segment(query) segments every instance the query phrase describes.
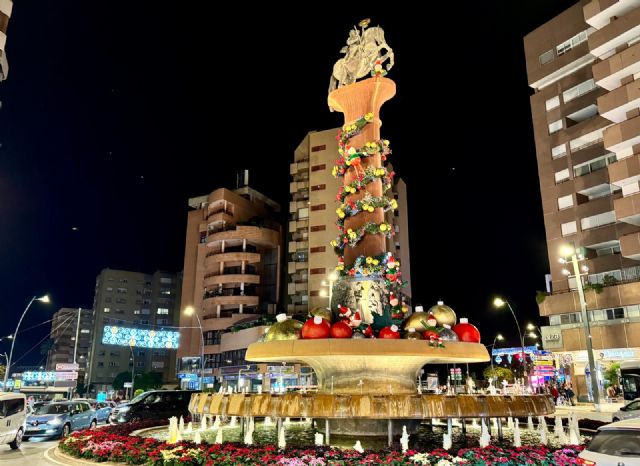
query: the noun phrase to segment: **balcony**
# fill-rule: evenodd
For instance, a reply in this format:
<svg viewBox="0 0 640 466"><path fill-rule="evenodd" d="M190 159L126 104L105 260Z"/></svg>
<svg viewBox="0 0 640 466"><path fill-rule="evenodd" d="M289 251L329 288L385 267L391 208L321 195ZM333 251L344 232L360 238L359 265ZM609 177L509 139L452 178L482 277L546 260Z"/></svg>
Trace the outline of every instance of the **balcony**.
<svg viewBox="0 0 640 466"><path fill-rule="evenodd" d="M630 259L636 260L640 260L640 232L630 234L620 237L620 241L621 253L623 257Z"/></svg>
<svg viewBox="0 0 640 466"><path fill-rule="evenodd" d="M621 159L614 163L608 166L608 175L611 184L621 187L630 183L640 180L640 155L633 155L633 156Z"/></svg>
<svg viewBox="0 0 640 466"><path fill-rule="evenodd" d="M600 29L609 24L612 17L619 17L624 15L629 11L634 9L640 6L640 0L592 0L583 7L584 18L586 23L597 29Z"/></svg>
<svg viewBox="0 0 640 466"><path fill-rule="evenodd" d="M234 223L234 217L230 214L223 211L219 211L214 213L207 215L207 223L210 225L218 223Z"/></svg>
<svg viewBox="0 0 640 466"><path fill-rule="evenodd" d="M598 99L598 106L600 114L605 118L615 123L619 123L623 121L627 120L627 112L636 109L640 106L640 81L632 81L626 85L613 90L607 94L602 95Z"/></svg>
<svg viewBox="0 0 640 466"><path fill-rule="evenodd" d="M597 227L582 231L581 235L581 239L578 243L585 247L589 248L596 249L602 245L617 240L616 224L614 223L608 225Z"/></svg>
<svg viewBox="0 0 640 466"><path fill-rule="evenodd" d="M616 153L619 159L632 155L634 145L640 144L640 117L635 117L614 125L608 128L604 132L604 147L608 150Z"/></svg>
<svg viewBox="0 0 640 466"><path fill-rule="evenodd" d="M220 253L209 255L205 258L205 268L217 267L222 262L227 263L241 263L243 262L251 264L260 263L260 253L238 252L231 252L229 253Z"/></svg>
<svg viewBox="0 0 640 466"><path fill-rule="evenodd" d="M612 90L621 86L622 79L640 72L640 42L604 60L593 65L592 71L596 84L601 87L608 90Z"/></svg>
<svg viewBox="0 0 640 466"><path fill-rule="evenodd" d="M586 196L596 196L606 191L610 191L610 187L609 178L607 170L601 169L585 175L574 178L574 188L576 192Z"/></svg>
<svg viewBox="0 0 640 466"><path fill-rule="evenodd" d="M614 208L616 213L616 217L619 221L640 226L640 192L629 196L618 199L614 201Z"/></svg>
<svg viewBox="0 0 640 466"><path fill-rule="evenodd" d="M215 309L218 305L223 306L237 306L241 305L248 306L258 306L259 302L259 296L222 295L220 296L214 296L203 300L203 306L205 310L210 310Z"/></svg>
<svg viewBox="0 0 640 466"><path fill-rule="evenodd" d="M248 274L226 274L222 275L215 275L204 278L204 286L209 287L214 287L219 285L239 283L254 284L260 284L260 275Z"/></svg>
<svg viewBox="0 0 640 466"><path fill-rule="evenodd" d="M293 175L299 172L304 171L308 171L309 167L309 162L307 161L301 161L303 162L299 162L290 164L290 174Z"/></svg>
<svg viewBox="0 0 640 466"><path fill-rule="evenodd" d="M602 58L608 52L626 44L640 35L640 8L636 8L619 17L590 35L588 39L589 49L592 55Z"/></svg>
<svg viewBox="0 0 640 466"><path fill-rule="evenodd" d="M640 282L636 282L624 283L616 285L604 287L601 293L597 293L594 291L585 291L585 297L588 309L604 309L632 305L640 303ZM539 306L539 311L541 316L546 316L576 312L580 312L580 303L577 291L572 291L554 294L547 297Z"/></svg>
<svg viewBox="0 0 640 466"><path fill-rule="evenodd" d="M293 252L301 250L307 250L308 248L308 241L292 241L288 243L288 248L289 252Z"/></svg>
<svg viewBox="0 0 640 466"><path fill-rule="evenodd" d="M308 289L308 284L307 282L303 282L301 283L288 283L288 294L291 295L298 293L307 291Z"/></svg>

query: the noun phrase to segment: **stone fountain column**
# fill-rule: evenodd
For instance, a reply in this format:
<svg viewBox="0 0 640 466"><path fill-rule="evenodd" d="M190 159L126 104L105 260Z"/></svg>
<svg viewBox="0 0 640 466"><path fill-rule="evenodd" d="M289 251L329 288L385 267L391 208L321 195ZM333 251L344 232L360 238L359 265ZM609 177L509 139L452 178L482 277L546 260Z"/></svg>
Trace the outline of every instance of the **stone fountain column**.
<svg viewBox="0 0 640 466"><path fill-rule="evenodd" d="M382 77L373 77L335 90L328 95L329 107L343 113L345 124L350 124L368 113L373 113L373 120L362 128L361 132L350 139L347 143L350 147L360 148L367 142L380 140L380 128L382 124L380 117L381 106L395 95L396 87L392 80ZM343 278L334 284L333 297L331 305L333 310L339 304L363 311L364 323L372 323L372 313L381 313L388 300L388 291L383 279L365 278ZM386 253L386 239L383 234L367 234L353 247L346 245L344 249L344 261L346 268L350 267L359 256L377 256ZM377 208L372 212L361 212L356 215L345 218L344 225L345 231L350 228L354 230L370 222L380 224L386 221L383 208ZM368 168L378 169L383 167L380 153L362 158L359 167L350 166L345 173L343 182L346 187ZM357 192L346 197L345 201L357 201L369 194L375 197L381 197L385 191L381 178L377 178Z"/></svg>

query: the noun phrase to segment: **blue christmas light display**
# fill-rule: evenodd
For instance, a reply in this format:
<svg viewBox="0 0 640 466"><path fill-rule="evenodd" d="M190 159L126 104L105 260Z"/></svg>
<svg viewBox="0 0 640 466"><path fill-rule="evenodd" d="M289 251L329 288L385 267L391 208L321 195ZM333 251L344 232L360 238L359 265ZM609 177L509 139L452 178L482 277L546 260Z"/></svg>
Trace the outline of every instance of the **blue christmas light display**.
<svg viewBox="0 0 640 466"><path fill-rule="evenodd" d="M106 325L104 328L102 343L105 344L123 346L133 346L145 348L158 348L173 349L178 348L180 333L176 331L156 330L122 327Z"/></svg>

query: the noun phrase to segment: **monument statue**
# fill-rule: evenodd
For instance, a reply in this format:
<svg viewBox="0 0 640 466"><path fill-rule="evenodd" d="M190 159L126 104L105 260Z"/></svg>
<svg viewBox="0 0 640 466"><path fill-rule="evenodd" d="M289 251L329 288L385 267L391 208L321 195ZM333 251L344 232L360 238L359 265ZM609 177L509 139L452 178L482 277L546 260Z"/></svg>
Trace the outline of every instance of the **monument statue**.
<svg viewBox="0 0 640 466"><path fill-rule="evenodd" d="M394 55L392 50L385 41L384 32L382 28L378 26L368 28L369 18L359 22L362 32L355 27L350 31L346 46L339 51L345 55L334 64L333 73L330 80L329 94L338 87L353 84L357 79L369 74L374 68L376 62L383 63L388 60L386 66L387 72L394 66Z"/></svg>

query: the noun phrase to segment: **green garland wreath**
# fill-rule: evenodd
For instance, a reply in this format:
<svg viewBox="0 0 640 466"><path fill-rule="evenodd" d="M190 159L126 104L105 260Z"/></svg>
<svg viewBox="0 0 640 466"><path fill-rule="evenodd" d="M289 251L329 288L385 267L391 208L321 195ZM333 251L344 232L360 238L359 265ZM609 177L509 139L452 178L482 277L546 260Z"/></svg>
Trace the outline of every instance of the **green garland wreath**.
<svg viewBox="0 0 640 466"><path fill-rule="evenodd" d="M394 172L389 173L386 168L380 168L368 167L363 174L360 175L349 184L339 188L336 200L343 204L347 196L354 194L362 189L368 184L377 179L381 180L383 184L383 192L386 193L391 187Z"/></svg>
<svg viewBox="0 0 640 466"><path fill-rule="evenodd" d="M368 142L363 147L355 148L348 146L340 146L338 150L340 155L335 164L332 170L332 175L335 177L343 176L349 168L359 166L362 158L373 156L379 153L383 162L391 152L389 140L381 140Z"/></svg>
<svg viewBox="0 0 640 466"><path fill-rule="evenodd" d="M388 222L379 223L367 222L367 223L359 227L354 230L350 228L342 232L336 239L332 240L330 244L336 249L337 248L340 252L346 246L355 247L365 234L381 234L388 238L392 237L394 233L393 228Z"/></svg>
<svg viewBox="0 0 640 466"><path fill-rule="evenodd" d="M360 133L363 128L368 124L372 122L374 118L374 114L370 112L366 114L361 116L352 123L343 125L343 127L338 130L338 135L337 137L339 144L343 146L347 144L348 140Z"/></svg>
<svg viewBox="0 0 640 466"><path fill-rule="evenodd" d="M383 208L384 212L397 209L398 205L396 200L387 196L375 197L367 193L364 198L356 201L349 201L342 204L335 210L338 217L336 224L341 228L344 224L345 217L350 217L356 215L361 212L372 212L377 208Z"/></svg>

